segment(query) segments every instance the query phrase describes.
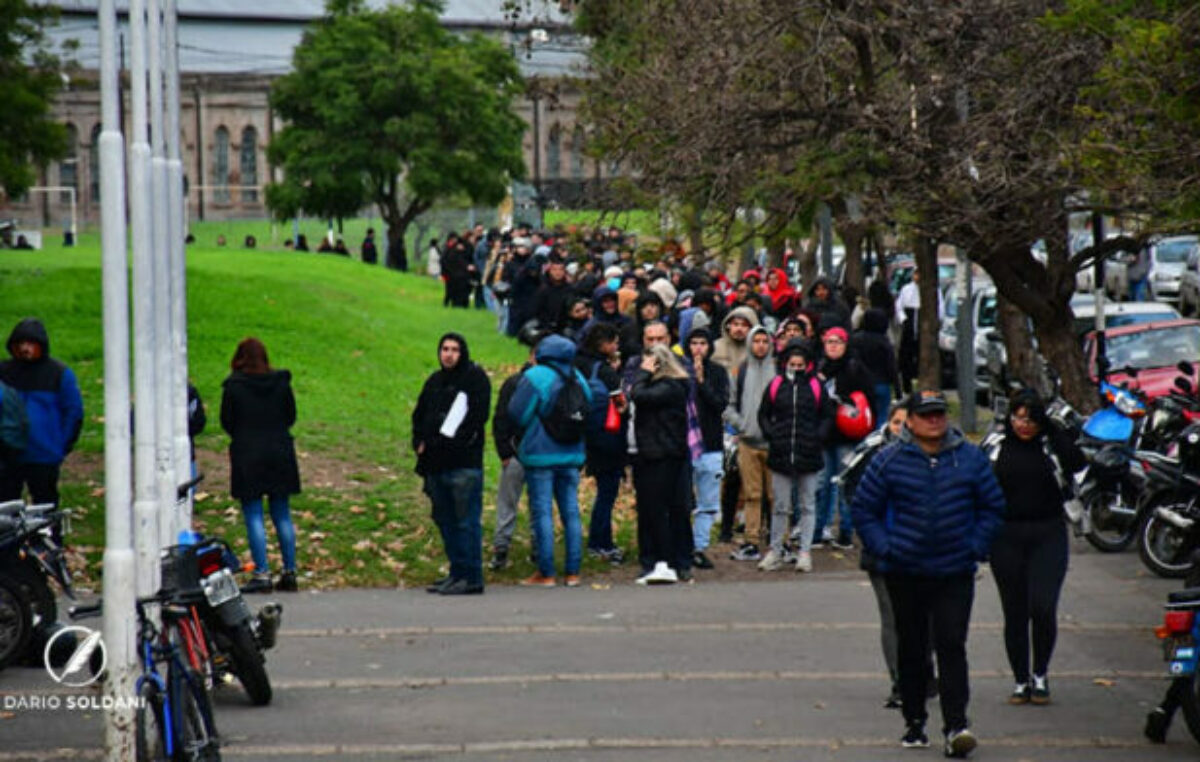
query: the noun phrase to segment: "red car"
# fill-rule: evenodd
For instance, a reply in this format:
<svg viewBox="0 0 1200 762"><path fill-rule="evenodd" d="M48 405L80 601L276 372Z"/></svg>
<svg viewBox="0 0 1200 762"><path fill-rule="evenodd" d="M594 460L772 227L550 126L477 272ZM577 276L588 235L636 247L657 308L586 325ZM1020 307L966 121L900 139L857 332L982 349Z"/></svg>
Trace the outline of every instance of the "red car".
<svg viewBox="0 0 1200 762"><path fill-rule="evenodd" d="M1106 353L1111 371L1107 379L1112 383L1119 384L1129 382L1131 388L1139 388L1151 399L1164 395L1174 388L1174 381L1180 374L1176 364L1185 360L1195 365L1200 363L1200 320L1186 319L1174 319L1116 327L1106 331ZM1095 330L1085 335L1084 350L1092 380L1098 383ZM1118 371L1131 366L1138 369L1136 379ZM1197 380L1194 376L1191 380L1194 386Z"/></svg>

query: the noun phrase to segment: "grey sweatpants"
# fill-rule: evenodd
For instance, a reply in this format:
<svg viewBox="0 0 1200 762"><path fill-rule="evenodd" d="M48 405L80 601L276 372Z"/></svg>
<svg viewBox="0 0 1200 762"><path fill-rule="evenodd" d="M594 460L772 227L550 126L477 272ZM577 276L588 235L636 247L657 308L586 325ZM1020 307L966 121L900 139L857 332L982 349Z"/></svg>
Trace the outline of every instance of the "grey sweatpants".
<svg viewBox="0 0 1200 762"><path fill-rule="evenodd" d="M790 518L792 513L791 499L794 485L798 485L800 516L800 552L810 552L816 520L816 494L819 478L818 472L789 476L771 470L771 479L773 499L770 533L770 549L782 555L784 542L788 535Z"/></svg>
<svg viewBox="0 0 1200 762"><path fill-rule="evenodd" d="M525 474L523 466L515 456L502 469L497 490L496 507L496 518L493 542L493 552L507 552L515 529L519 502L525 485Z"/></svg>

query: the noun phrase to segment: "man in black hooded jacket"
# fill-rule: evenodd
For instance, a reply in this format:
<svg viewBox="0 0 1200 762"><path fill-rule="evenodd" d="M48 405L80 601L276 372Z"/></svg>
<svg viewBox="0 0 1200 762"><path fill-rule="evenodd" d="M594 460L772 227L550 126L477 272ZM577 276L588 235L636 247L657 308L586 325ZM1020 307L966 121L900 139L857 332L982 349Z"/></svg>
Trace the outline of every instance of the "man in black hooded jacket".
<svg viewBox="0 0 1200 762"><path fill-rule="evenodd" d="M450 332L442 336L437 347L440 369L427 378L412 415L412 447L417 456L416 472L424 477L424 492L431 497L433 519L441 534L450 564L450 574L429 587L428 591L445 595L479 594L483 592L482 559L482 464L486 422L489 414L490 383L484 370L471 361L466 341L460 334Z"/></svg>
<svg viewBox="0 0 1200 762"><path fill-rule="evenodd" d="M711 530L720 510L724 455L724 428L722 417L729 403L730 383L728 374L724 368L711 360L713 345L707 328L690 329L683 344L684 365L689 375L688 436L695 501L693 515L693 566L702 569L712 568L711 560L704 553L711 543Z"/></svg>

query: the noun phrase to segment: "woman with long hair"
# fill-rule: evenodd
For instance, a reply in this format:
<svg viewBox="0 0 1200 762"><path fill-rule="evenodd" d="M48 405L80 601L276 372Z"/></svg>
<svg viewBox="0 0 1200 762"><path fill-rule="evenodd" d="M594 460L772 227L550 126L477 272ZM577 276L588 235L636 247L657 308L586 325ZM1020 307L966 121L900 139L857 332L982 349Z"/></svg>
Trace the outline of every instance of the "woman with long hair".
<svg viewBox="0 0 1200 762"><path fill-rule="evenodd" d="M634 424L637 451L635 469L635 489L637 497L639 556L643 562L643 573L637 580L638 584L667 584L691 578L692 539L690 521L690 468L687 425L688 374L665 343L646 347L632 385L630 396L635 409Z"/></svg>
<svg viewBox="0 0 1200 762"><path fill-rule="evenodd" d="M244 592L296 591L296 531L290 516L289 496L300 491L298 468L293 439L289 431L296 419L295 401L290 382L290 371L271 368L264 344L259 339L250 337L240 342L231 362L231 373L223 383L221 426L230 436L231 492L241 503L255 569L254 579L243 588ZM277 584L272 583L268 563L263 512L263 495L268 501L271 518L276 530L284 568Z"/></svg>

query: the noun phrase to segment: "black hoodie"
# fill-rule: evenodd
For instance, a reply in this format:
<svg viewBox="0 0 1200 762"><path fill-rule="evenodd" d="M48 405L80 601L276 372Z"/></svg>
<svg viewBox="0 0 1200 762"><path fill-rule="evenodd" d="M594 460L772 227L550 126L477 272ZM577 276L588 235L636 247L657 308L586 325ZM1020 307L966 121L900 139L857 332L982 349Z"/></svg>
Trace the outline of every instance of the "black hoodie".
<svg viewBox="0 0 1200 762"><path fill-rule="evenodd" d="M296 420L296 406L290 383L291 376L288 370L273 370L263 374L251 374L235 371L224 380L220 418L221 426L230 435L231 495L240 500L260 499L265 495L291 495L301 490L293 439L289 430Z"/></svg>
<svg viewBox="0 0 1200 762"><path fill-rule="evenodd" d="M691 377L691 398L695 404L705 452L723 451L723 428L722 415L729 404L730 390L729 376L725 368L711 361L713 342L706 328L695 328L689 332L682 344L684 359L683 363ZM704 374L704 383L697 383L695 377L694 362L690 347L691 339L702 335L708 342L708 349L702 362Z"/></svg>
<svg viewBox="0 0 1200 762"><path fill-rule="evenodd" d="M888 325L888 317L881 309L871 308L866 311L863 318L862 329L852 335L848 351L854 351L862 362L874 385L886 384L894 390L896 396L900 397L900 381L897 370L895 350L887 335Z"/></svg>
<svg viewBox="0 0 1200 762"><path fill-rule="evenodd" d="M425 445L424 453L418 455L417 473L423 475L458 469L482 469L483 449L486 438L484 428L489 415L490 393L490 382L484 370L471 361L466 340L459 334L451 332L443 335L438 343L439 351L444 341L455 340L461 348L460 360L452 369L442 368L430 375L423 387L412 415L412 448L415 453L421 443ZM439 431L456 398L460 392L466 395L467 414L452 437L446 437Z"/></svg>

